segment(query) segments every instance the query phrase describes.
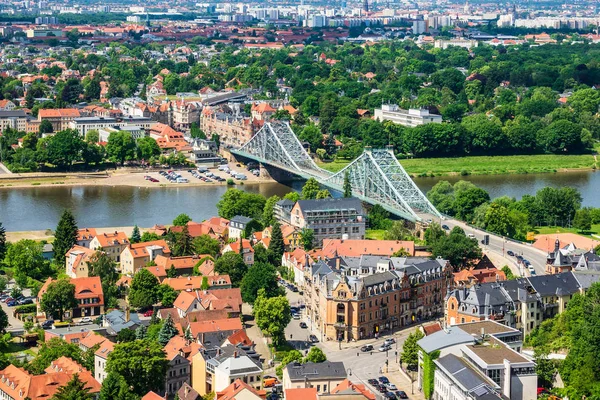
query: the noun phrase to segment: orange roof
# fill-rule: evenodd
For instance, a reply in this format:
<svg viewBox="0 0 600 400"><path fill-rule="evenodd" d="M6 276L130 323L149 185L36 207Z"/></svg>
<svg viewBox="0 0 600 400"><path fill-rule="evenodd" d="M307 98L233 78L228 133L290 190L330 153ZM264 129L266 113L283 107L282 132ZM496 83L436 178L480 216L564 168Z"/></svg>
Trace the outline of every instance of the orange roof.
<svg viewBox="0 0 600 400"><path fill-rule="evenodd" d="M135 258L149 257L150 255L148 252L147 248L151 246L158 246L162 248L163 253L170 254L170 250L165 240L160 239L152 241L133 244L130 244L129 248L132 255ZM156 257L162 257L161 255Z"/></svg>
<svg viewBox="0 0 600 400"><path fill-rule="evenodd" d="M572 233L558 233L552 234L535 235L536 240L533 244L534 247L547 253L554 252L555 242L558 238L561 249L571 243L573 243L577 248L589 250L594 248L600 244L600 240L596 240L588 238Z"/></svg>
<svg viewBox="0 0 600 400"><path fill-rule="evenodd" d="M294 115L297 111L297 109L290 105L287 105L282 108L287 111L288 111L290 115Z"/></svg>
<svg viewBox="0 0 600 400"><path fill-rule="evenodd" d="M80 117L80 113L79 110L72 108L66 108L64 109L40 109L38 113L38 117L40 120L46 118L73 118Z"/></svg>
<svg viewBox="0 0 600 400"><path fill-rule="evenodd" d="M66 253L66 257L70 257L71 254L75 255L75 259L72 265L72 270L74 273L82 262L87 262L94 255L96 251L82 246L75 245Z"/></svg>
<svg viewBox="0 0 600 400"><path fill-rule="evenodd" d="M167 360L172 360L179 354L183 353L184 358L186 358L191 361L192 357L199 352L202 346L195 342L188 342L188 340L180 336L173 336L164 348L166 354Z"/></svg>
<svg viewBox="0 0 600 400"><path fill-rule="evenodd" d="M196 256L168 257L161 255L157 255L154 261L157 265L163 267L165 270L170 268L172 264L176 269L189 269L194 267L199 260L204 257Z"/></svg>
<svg viewBox="0 0 600 400"><path fill-rule="evenodd" d="M269 103L263 102L253 106L251 111L255 111L260 114L268 112L274 113L277 110L273 108Z"/></svg>
<svg viewBox="0 0 600 400"><path fill-rule="evenodd" d="M375 400L376 396L362 384L356 384L352 383L349 379L345 379L336 386L330 393L334 394L348 390L362 394L365 397L370 400Z"/></svg>
<svg viewBox="0 0 600 400"><path fill-rule="evenodd" d="M308 388L291 388L285 390L285 400L318 400L317 390L316 387L312 387Z"/></svg>
<svg viewBox="0 0 600 400"><path fill-rule="evenodd" d="M79 341L79 344L87 348L91 348L97 344L101 344L108 339L101 335L93 332L89 332L89 334L84 338Z"/></svg>
<svg viewBox="0 0 600 400"><path fill-rule="evenodd" d="M189 276L187 277L167 278L161 283L171 286L174 290L178 291L195 290L200 290L204 276ZM229 275L215 275L211 276L206 276L208 283L209 287L227 286L231 286L231 280ZM151 269L156 267L148 267Z"/></svg>
<svg viewBox="0 0 600 400"><path fill-rule="evenodd" d="M100 306L104 304L104 300L100 277L89 277L71 278L69 282L75 285L75 298L78 300L93 298L99 298L99 303L88 304L91 306ZM53 282L53 278L48 278L38 293L38 298L41 298L47 290L49 285Z"/></svg>
<svg viewBox="0 0 600 400"><path fill-rule="evenodd" d="M140 399L142 400L164 400L164 397L161 396L152 391L149 392Z"/></svg>
<svg viewBox="0 0 600 400"><path fill-rule="evenodd" d="M50 366L45 369L46 374L60 373L64 372L70 375L79 374L79 379L86 384L86 387L90 388L90 393L99 393L101 387L100 383L96 380L88 370L70 358L63 356L52 362Z"/></svg>
<svg viewBox="0 0 600 400"><path fill-rule="evenodd" d="M266 390L258 390L249 385L238 378L232 383L222 391L216 393L216 400L234 400L239 393L244 390L247 390L256 396L260 398L265 399L266 395Z"/></svg>
<svg viewBox="0 0 600 400"><path fill-rule="evenodd" d="M101 344L99 348L94 354L99 357L106 359L107 359L109 354L114 350L114 343L113 343L108 340L106 340Z"/></svg>
<svg viewBox="0 0 600 400"><path fill-rule="evenodd" d="M314 257L318 256L332 258L336 256L359 257L357 256L366 255L390 256L401 249L405 249L410 255L414 255L414 241L375 240L364 240L324 239L322 250L317 250L310 253Z"/></svg>
<svg viewBox="0 0 600 400"><path fill-rule="evenodd" d="M112 233L105 233L97 235L96 238L100 244L104 248L111 247L116 245L129 244L129 240L127 236L124 232L116 232Z"/></svg>
<svg viewBox="0 0 600 400"><path fill-rule="evenodd" d="M242 344L246 346L249 346L253 344L253 342L248 336L245 330L241 330L229 336L227 339L231 344L235 346L239 344Z"/></svg>
<svg viewBox="0 0 600 400"><path fill-rule="evenodd" d="M205 333L221 331L235 331L243 329L241 321L239 318L228 318L226 319L216 320L212 320L197 322L190 322L189 327L193 336L196 337L201 333Z"/></svg>
<svg viewBox="0 0 600 400"><path fill-rule="evenodd" d="M178 296L172 305L177 308L185 311L189 309L195 301L201 304L201 300L198 295L198 292L192 292L182 291Z"/></svg>
<svg viewBox="0 0 600 400"><path fill-rule="evenodd" d="M239 240L234 241L236 242L232 242L227 245L223 250L225 250L227 247L232 251L239 254L240 252L240 244ZM242 245L243 249L251 253L255 252L254 251L250 241L246 239L242 239ZM223 254L227 251L222 251Z"/></svg>
<svg viewBox="0 0 600 400"><path fill-rule="evenodd" d="M427 337L428 336L434 333L442 330L441 324L438 322L436 322L431 324L423 326L424 333Z"/></svg>
<svg viewBox="0 0 600 400"><path fill-rule="evenodd" d="M50 399L55 394L59 387L66 385L72 378L70 374L62 372L59 373L45 374L35 376L30 374L22 368L19 368L11 364L7 366L4 370L0 371L0 391L14 399L21 399L28 398L32 400Z"/></svg>

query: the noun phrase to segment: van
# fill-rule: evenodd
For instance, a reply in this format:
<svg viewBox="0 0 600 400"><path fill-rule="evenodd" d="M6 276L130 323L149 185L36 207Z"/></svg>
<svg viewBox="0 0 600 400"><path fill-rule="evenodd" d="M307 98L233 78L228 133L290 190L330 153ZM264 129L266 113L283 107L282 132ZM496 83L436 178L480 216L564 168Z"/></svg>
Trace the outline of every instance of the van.
<svg viewBox="0 0 600 400"><path fill-rule="evenodd" d="M243 174L237 174L233 176L235 177L235 178L239 180L247 180L247 177Z"/></svg>
<svg viewBox="0 0 600 400"><path fill-rule="evenodd" d="M273 387L279 383L278 379L273 377L271 378L265 378L263 382L263 386L266 388L271 387Z"/></svg>
<svg viewBox="0 0 600 400"><path fill-rule="evenodd" d="M177 183L188 183L188 179L180 177L179 176L176 180Z"/></svg>

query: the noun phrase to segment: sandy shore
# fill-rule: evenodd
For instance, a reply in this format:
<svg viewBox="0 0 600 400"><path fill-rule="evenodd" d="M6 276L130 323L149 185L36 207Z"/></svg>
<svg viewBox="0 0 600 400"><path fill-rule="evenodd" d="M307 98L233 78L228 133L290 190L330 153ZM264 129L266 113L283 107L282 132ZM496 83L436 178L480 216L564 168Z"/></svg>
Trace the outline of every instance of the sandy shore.
<svg viewBox="0 0 600 400"><path fill-rule="evenodd" d="M77 186L91 185L96 186L112 186L155 187L207 186L226 185L226 182L213 181L208 183L194 177L185 169L176 171L188 179L189 183L171 183L163 177L156 171L122 170L94 173L32 173L0 175L0 190L8 188L20 188L36 186L54 186L58 185ZM255 176L244 169L233 165L232 169L244 173L248 179L244 181L233 180L238 184L253 184L269 182L275 182L273 179ZM216 169L209 170L213 173L226 179L231 179L229 175ZM151 182L143 177L151 176L160 182Z"/></svg>
<svg viewBox="0 0 600 400"><path fill-rule="evenodd" d="M7 241L11 242L15 242L23 239L40 240L44 240L51 242L54 238L54 232L48 229L48 230L20 231L16 231L12 232L6 231ZM125 233L129 238L131 235L133 230L133 226L126 226L124 227L113 227L95 228L98 233L108 233L117 231ZM151 228L145 228L139 227L141 233L143 233Z"/></svg>

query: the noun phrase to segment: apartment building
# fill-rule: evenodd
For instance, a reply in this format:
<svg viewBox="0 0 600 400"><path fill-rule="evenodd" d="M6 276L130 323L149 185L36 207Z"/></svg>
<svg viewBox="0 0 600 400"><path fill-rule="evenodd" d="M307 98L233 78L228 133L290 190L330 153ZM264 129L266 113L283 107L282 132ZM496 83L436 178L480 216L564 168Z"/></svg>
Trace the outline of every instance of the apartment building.
<svg viewBox="0 0 600 400"><path fill-rule="evenodd" d="M132 244L124 248L120 255L121 269L122 273L127 274L131 276L154 260L159 256L169 257L171 252L165 240L158 240L140 243Z"/></svg>
<svg viewBox="0 0 600 400"><path fill-rule="evenodd" d="M104 297L100 277L81 277L79 278L71 278L69 282L75 286L75 298L77 303L76 307L63 313L65 319L89 316L89 317L98 316L104 313ZM46 314L40 308L41 301L49 286L54 281L52 278L48 278L38 293L36 301L38 310L37 315L42 315ZM56 319L57 315L46 315L47 318Z"/></svg>
<svg viewBox="0 0 600 400"><path fill-rule="evenodd" d="M114 343L107 340L102 343L98 349L94 354L94 365L95 363L94 372L95 378L98 382L102 383L105 378L107 377L106 366L109 354L114 350Z"/></svg>
<svg viewBox="0 0 600 400"><path fill-rule="evenodd" d="M0 110L0 132L4 132L8 128L17 130L18 131L26 131L27 124L28 118L23 110Z"/></svg>
<svg viewBox="0 0 600 400"><path fill-rule="evenodd" d="M82 246L75 245L67 252L65 260L66 266L66 274L72 278L89 277L89 269L88 264L90 260L96 251Z"/></svg>
<svg viewBox="0 0 600 400"><path fill-rule="evenodd" d="M296 362L290 363L283 368L283 380L282 382L284 390L299 388L316 388L317 395L326 395L331 393L334 388L344 381L347 377L347 372L343 362L336 362L327 361L320 363L316 363L308 362L303 364Z"/></svg>
<svg viewBox="0 0 600 400"><path fill-rule="evenodd" d="M322 335L332 340L358 340L377 336L383 331L405 326L439 315L443 313L443 300L452 278L450 266L447 261L440 259L432 260L424 258L392 258L363 256L359 258L338 258L318 261L305 270L305 289L306 311L310 323L317 326Z"/></svg>
<svg viewBox="0 0 600 400"><path fill-rule="evenodd" d="M200 122L200 127L209 138L214 134L218 135L222 146L227 147L239 147L249 141L255 132L252 122L250 118L227 113L211 109L210 107L206 107L202 112Z"/></svg>
<svg viewBox="0 0 600 400"><path fill-rule="evenodd" d="M428 110L424 109L411 109L407 110L399 108L399 106L394 104L385 104L380 108L376 108L374 111L374 116L376 120L382 121L390 121L397 124L409 127L414 127L430 123L442 123L442 116L435 114L430 114Z"/></svg>
<svg viewBox="0 0 600 400"><path fill-rule="evenodd" d="M311 229L314 233L314 246L321 247L324 239L364 239L366 224L365 211L360 200L356 198L328 198L330 199L310 200L301 200L296 203L291 211L290 224L300 230L305 229Z"/></svg>
<svg viewBox="0 0 600 400"><path fill-rule="evenodd" d="M115 262L120 263L123 250L130 245L129 239L125 233L116 231L113 233L104 233L96 235L90 242L89 248L94 250L101 249Z"/></svg>
<svg viewBox="0 0 600 400"><path fill-rule="evenodd" d="M54 133L62 130L69 129L71 123L75 118L79 118L81 116L79 110L72 108L66 108L62 109L40 109L38 113L38 122L40 123L45 120L49 121L52 125Z"/></svg>

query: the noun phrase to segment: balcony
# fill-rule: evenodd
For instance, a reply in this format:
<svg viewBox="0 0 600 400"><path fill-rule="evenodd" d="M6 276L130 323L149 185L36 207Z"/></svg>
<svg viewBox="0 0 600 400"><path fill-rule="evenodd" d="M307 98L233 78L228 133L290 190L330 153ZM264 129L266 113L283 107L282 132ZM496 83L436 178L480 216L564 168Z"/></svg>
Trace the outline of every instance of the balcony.
<svg viewBox="0 0 600 400"><path fill-rule="evenodd" d="M348 326L347 325L345 322L336 322L334 325L335 328L339 328L344 329Z"/></svg>

